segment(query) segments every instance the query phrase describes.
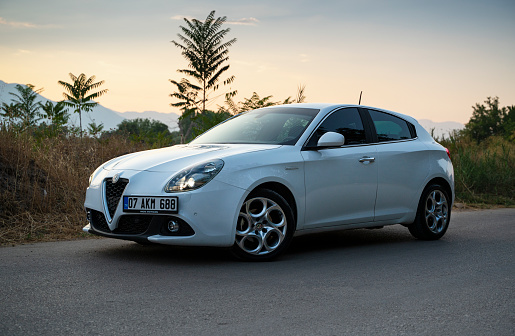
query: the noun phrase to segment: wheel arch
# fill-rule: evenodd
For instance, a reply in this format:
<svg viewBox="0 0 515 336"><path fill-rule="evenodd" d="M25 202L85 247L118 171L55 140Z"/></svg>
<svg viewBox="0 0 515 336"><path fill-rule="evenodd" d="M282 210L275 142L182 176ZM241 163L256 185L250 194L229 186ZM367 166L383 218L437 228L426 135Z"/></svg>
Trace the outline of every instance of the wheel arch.
<svg viewBox="0 0 515 336"><path fill-rule="evenodd" d="M285 199L290 206L292 210L296 223L298 219L297 203L293 194L289 188L283 184L278 182L265 182L258 185L252 190L250 194L258 189L266 189L271 190L277 193Z"/></svg>
<svg viewBox="0 0 515 336"><path fill-rule="evenodd" d="M454 200L454 195L451 187L447 180L441 177L435 177L428 182L424 188L424 191L429 185L434 184L440 184L445 190L448 194L451 201L451 207L452 207Z"/></svg>

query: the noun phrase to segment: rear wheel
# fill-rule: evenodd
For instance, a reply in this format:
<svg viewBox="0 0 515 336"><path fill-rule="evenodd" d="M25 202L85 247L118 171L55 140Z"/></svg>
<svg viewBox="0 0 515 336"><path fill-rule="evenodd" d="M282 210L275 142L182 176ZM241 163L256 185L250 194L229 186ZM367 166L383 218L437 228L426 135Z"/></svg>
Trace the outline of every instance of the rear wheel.
<svg viewBox="0 0 515 336"><path fill-rule="evenodd" d="M440 184L432 184L425 189L419 202L416 218L414 223L408 226L410 233L416 238L424 240L435 240L441 238L445 233L448 227L451 215L450 198L446 190Z"/></svg>
<svg viewBox="0 0 515 336"><path fill-rule="evenodd" d="M288 246L292 238L296 227L295 222L291 208L284 198L276 192L266 189L258 189L249 196L241 207L236 226L235 243L232 248L233 254L239 258L247 260L260 261L270 260L276 257L284 251Z"/></svg>

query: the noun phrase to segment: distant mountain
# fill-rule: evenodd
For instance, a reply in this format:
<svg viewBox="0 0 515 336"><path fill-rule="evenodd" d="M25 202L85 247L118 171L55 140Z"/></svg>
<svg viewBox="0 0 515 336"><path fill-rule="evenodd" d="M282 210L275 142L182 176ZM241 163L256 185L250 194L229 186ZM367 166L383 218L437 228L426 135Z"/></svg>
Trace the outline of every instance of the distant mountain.
<svg viewBox="0 0 515 336"><path fill-rule="evenodd" d="M124 113L116 112L99 104L90 112L86 113L82 113L82 119L83 129L87 129L87 124L94 122L97 124L104 124L104 130L116 129L118 124L120 124L124 119L149 118L161 121L169 126L170 132L178 129L177 123L178 115L173 113L169 113L171 114L148 111L140 113L136 112L128 112ZM15 83L6 83L0 80L0 102L10 103L13 96L9 94L10 92L15 93L19 93L15 88L17 84ZM70 120L69 124L75 126L79 126L79 115L75 113L69 107L70 116ZM38 95L36 100L44 104L48 101L55 103L55 101L46 98L42 95Z"/></svg>
<svg viewBox="0 0 515 336"><path fill-rule="evenodd" d="M433 132L433 136L436 138L448 137L451 132L455 130L460 130L464 128L464 124L457 122L450 121L446 122L434 122L430 120L426 119L421 119L417 121L419 121L420 125L430 133Z"/></svg>

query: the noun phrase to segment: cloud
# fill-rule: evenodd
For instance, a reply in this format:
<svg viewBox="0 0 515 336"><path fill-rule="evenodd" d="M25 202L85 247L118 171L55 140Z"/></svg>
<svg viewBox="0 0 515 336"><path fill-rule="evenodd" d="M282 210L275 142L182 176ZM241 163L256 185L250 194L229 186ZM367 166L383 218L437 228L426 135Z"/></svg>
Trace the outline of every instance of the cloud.
<svg viewBox="0 0 515 336"><path fill-rule="evenodd" d="M176 15L174 16L173 16L169 19L176 20L180 20L182 21L183 19L187 19L191 21L192 19L196 19L194 17L183 15Z"/></svg>
<svg viewBox="0 0 515 336"><path fill-rule="evenodd" d="M251 18L243 18L236 20L229 20L225 22L226 24L233 25L251 25L253 26L260 22L259 21L259 20L253 17L249 17ZM191 21L192 20L197 18L195 18L190 16L182 15L176 15L169 18L172 20L180 20L187 19Z"/></svg>
<svg viewBox="0 0 515 336"><path fill-rule="evenodd" d="M9 26L15 28L26 28L35 29L56 28L60 28L59 26L51 24L45 25L41 25L25 22L8 21L6 20L2 17L0 17L0 25L4 25Z"/></svg>
<svg viewBox="0 0 515 336"><path fill-rule="evenodd" d="M258 22L259 24L259 20L253 17L249 17L251 18L244 18L237 20L233 21L229 21L225 22L228 24L237 25L250 25L255 26Z"/></svg>
<svg viewBox="0 0 515 336"><path fill-rule="evenodd" d="M22 22L6 21L4 18L0 17L0 24L9 26L17 28L36 28L36 25L30 23Z"/></svg>

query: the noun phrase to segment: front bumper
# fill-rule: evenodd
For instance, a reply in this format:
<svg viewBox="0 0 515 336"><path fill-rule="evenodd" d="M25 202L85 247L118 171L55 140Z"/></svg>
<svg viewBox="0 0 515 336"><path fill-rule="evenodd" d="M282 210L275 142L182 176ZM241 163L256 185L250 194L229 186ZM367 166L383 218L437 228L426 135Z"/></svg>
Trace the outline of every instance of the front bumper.
<svg viewBox="0 0 515 336"><path fill-rule="evenodd" d="M121 172L113 170L103 172L87 190L86 195L85 206L90 222L83 230L90 233L107 237L142 242L148 242L171 245L204 246L233 246L235 235L235 226L240 208L247 194L246 190L218 181L214 179L201 188L193 191L173 194L178 197L179 210L177 214L136 214L124 213L122 202L118 202L113 216L106 216L107 210L104 202L103 181L112 177L117 173L121 173L129 181L122 195L159 196L170 196L162 190L168 180L169 174L150 172ZM179 222L180 232L173 233L166 229L170 220Z"/></svg>

